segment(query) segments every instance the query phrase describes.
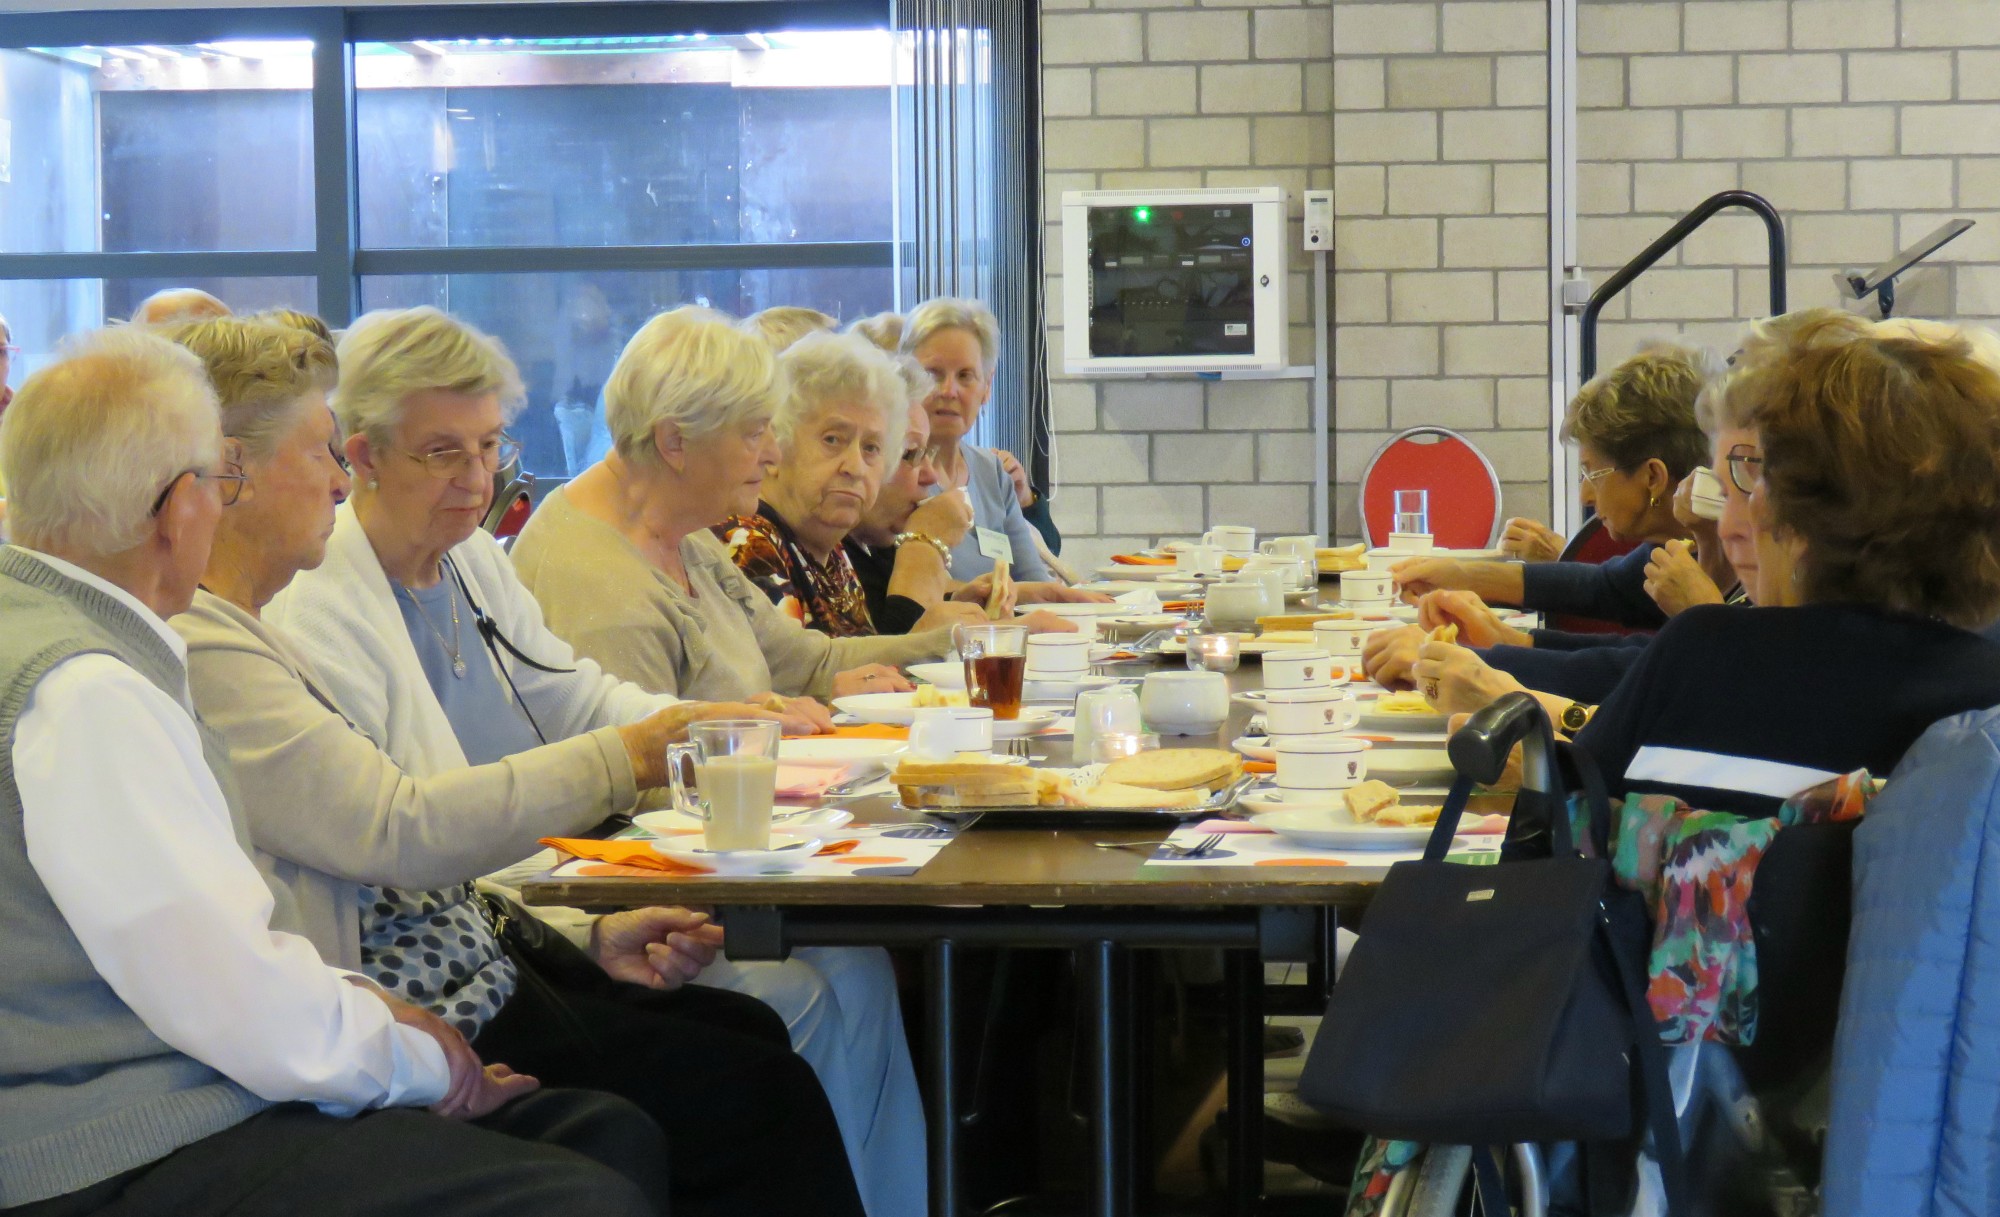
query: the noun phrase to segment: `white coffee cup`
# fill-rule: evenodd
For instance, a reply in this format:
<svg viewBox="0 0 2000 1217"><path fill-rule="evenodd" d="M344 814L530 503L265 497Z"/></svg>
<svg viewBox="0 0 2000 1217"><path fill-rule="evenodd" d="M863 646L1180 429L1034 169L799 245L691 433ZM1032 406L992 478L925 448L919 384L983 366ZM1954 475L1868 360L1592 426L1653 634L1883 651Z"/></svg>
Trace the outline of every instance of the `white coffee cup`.
<svg viewBox="0 0 2000 1217"><path fill-rule="evenodd" d="M1368 571L1348 571L1340 574L1341 598L1344 604L1356 601L1374 602L1392 599L1395 594L1395 582L1392 576L1386 572Z"/></svg>
<svg viewBox="0 0 2000 1217"><path fill-rule="evenodd" d="M1388 548L1415 554L1430 552L1434 547L1434 540L1432 534L1424 533L1413 533L1391 532L1388 538Z"/></svg>
<svg viewBox="0 0 2000 1217"><path fill-rule="evenodd" d="M1274 739L1273 748L1276 755L1276 781L1280 788L1291 790L1341 790L1357 785L1366 778L1368 741L1337 735L1312 735L1293 738Z"/></svg>
<svg viewBox="0 0 2000 1217"><path fill-rule="evenodd" d="M1288 557L1312 559L1316 561L1318 544L1316 537L1305 535L1268 538L1258 546L1260 554Z"/></svg>
<svg viewBox="0 0 2000 1217"><path fill-rule="evenodd" d="M1330 653L1324 650L1303 647L1269 651L1262 658L1265 690L1286 690L1335 687L1346 684L1349 678L1348 666L1334 660Z"/></svg>
<svg viewBox="0 0 2000 1217"><path fill-rule="evenodd" d="M1342 688L1325 686L1305 689L1267 689L1265 696L1265 716L1267 733L1275 740L1284 737L1333 733L1351 730L1359 721L1358 705L1352 693Z"/></svg>
<svg viewBox="0 0 2000 1217"><path fill-rule="evenodd" d="M1088 673L1092 638L1080 633L1070 634L1039 634L1029 636L1026 645L1026 679L1074 678Z"/></svg>
<svg viewBox="0 0 2000 1217"><path fill-rule="evenodd" d="M1239 573L1244 578L1271 576L1276 578L1281 592L1301 586L1299 581L1301 564L1298 559L1287 555L1270 555L1260 554L1246 559Z"/></svg>
<svg viewBox="0 0 2000 1217"><path fill-rule="evenodd" d="M1368 550L1364 557L1365 567L1368 572L1388 572L1399 562L1424 555L1418 552L1389 547Z"/></svg>
<svg viewBox="0 0 2000 1217"><path fill-rule="evenodd" d="M965 707L928 707L915 710L910 733L911 753L931 759L944 759L962 752L988 753L992 748L993 717L990 709Z"/></svg>
<svg viewBox="0 0 2000 1217"><path fill-rule="evenodd" d="M1399 606L1400 602L1394 598L1378 600L1345 600L1341 602L1342 607L1354 613L1357 618L1388 618L1393 616L1393 610Z"/></svg>
<svg viewBox="0 0 2000 1217"><path fill-rule="evenodd" d="M1183 546L1175 551L1175 569L1194 574L1214 574L1220 570L1220 552L1212 545L1202 543Z"/></svg>
<svg viewBox="0 0 2000 1217"><path fill-rule="evenodd" d="M1272 615L1282 611L1282 599L1262 582L1221 582L1210 586L1205 597L1205 615L1211 627L1218 630L1254 629L1257 617Z"/></svg>
<svg viewBox="0 0 2000 1217"><path fill-rule="evenodd" d="M1337 662L1347 662L1350 666L1359 662L1364 651L1367 636L1380 627L1379 623L1356 620L1326 620L1314 623L1314 645L1327 652Z"/></svg>
<svg viewBox="0 0 2000 1217"><path fill-rule="evenodd" d="M1713 470L1704 466L1691 471L1691 509L1696 516L1712 521L1719 520L1726 503L1725 495L1721 484Z"/></svg>
<svg viewBox="0 0 2000 1217"><path fill-rule="evenodd" d="M1255 527L1244 526L1221 525L1210 528L1202 537L1204 543L1230 554L1247 554L1255 552L1257 548Z"/></svg>
<svg viewBox="0 0 2000 1217"><path fill-rule="evenodd" d="M1221 673L1204 671L1161 671L1148 674L1142 683L1140 697L1141 714L1147 729L1165 735L1194 736L1215 734L1229 716L1229 698L1227 678Z"/></svg>

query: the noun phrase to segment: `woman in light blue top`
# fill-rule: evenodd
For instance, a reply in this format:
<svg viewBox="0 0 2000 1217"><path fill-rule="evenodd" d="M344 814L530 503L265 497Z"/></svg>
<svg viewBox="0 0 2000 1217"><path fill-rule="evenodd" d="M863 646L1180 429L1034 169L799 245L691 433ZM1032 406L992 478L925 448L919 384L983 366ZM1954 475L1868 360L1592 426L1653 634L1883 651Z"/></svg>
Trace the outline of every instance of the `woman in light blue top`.
<svg viewBox="0 0 2000 1217"><path fill-rule="evenodd" d="M994 452L965 442L989 397L998 354L999 333L996 318L981 302L938 297L919 306L906 319L900 350L914 358L932 378L933 389L925 401L940 479L937 494L965 488L973 510L975 527L951 551L950 573L954 579L967 582L993 570L994 558L980 548L980 533L1004 535L1012 549L1010 575L1019 581L1046 581L1056 579L1037 549L1035 528L1024 518L1013 482Z"/></svg>

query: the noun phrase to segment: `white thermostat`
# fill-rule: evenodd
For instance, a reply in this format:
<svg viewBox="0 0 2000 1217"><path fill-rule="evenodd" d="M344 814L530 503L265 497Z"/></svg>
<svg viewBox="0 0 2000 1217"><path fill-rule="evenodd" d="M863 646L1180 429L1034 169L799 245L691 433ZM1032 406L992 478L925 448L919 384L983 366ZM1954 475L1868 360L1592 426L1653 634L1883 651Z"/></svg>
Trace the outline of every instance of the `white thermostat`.
<svg viewBox="0 0 2000 1217"><path fill-rule="evenodd" d="M1281 186L1244 189L1069 191L1062 195L1065 339L1063 364L1068 373L1272 371L1287 366L1286 201Z"/></svg>

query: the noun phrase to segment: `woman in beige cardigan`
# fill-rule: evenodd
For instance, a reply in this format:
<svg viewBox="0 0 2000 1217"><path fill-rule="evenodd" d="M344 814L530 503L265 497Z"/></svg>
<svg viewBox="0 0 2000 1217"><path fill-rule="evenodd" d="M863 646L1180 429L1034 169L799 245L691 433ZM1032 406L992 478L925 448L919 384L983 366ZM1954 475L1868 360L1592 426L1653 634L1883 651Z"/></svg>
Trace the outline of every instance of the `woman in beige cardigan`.
<svg viewBox="0 0 2000 1217"><path fill-rule="evenodd" d="M909 682L888 666L941 657L951 646L946 627L900 636L829 638L783 613L736 566L710 528L732 515L755 514L761 489L780 458L772 423L784 386L768 345L709 310L685 307L654 317L629 342L604 389L615 450L567 485L548 496L521 534L511 554L518 573L540 605L550 628L616 676L685 697L742 698L771 689L782 695L832 696L909 689Z"/></svg>

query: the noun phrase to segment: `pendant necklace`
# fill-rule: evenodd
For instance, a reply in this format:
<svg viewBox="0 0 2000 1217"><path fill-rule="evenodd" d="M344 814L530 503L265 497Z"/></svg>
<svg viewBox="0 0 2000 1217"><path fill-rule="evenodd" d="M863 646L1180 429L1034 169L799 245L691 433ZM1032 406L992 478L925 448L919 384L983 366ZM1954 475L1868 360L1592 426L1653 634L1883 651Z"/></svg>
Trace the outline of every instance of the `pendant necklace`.
<svg viewBox="0 0 2000 1217"><path fill-rule="evenodd" d="M407 587L401 588L418 612L421 619L447 652L454 677L463 679L468 669L461 653L460 636L460 622L455 585L447 583L453 631L449 641L432 621L423 605Z"/></svg>

